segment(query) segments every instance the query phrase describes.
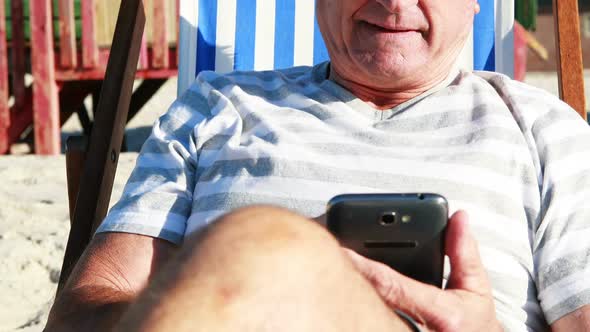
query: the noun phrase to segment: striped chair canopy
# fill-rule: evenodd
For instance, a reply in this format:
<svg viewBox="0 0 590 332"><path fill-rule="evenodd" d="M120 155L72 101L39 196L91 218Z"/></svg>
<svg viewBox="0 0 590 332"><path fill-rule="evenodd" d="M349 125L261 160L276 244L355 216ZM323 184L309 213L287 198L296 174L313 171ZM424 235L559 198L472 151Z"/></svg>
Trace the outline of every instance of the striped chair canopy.
<svg viewBox="0 0 590 332"><path fill-rule="evenodd" d="M180 0L180 47L178 95L185 91L201 70L212 70L223 73L235 70L260 70L277 69L300 65L311 65L328 60L328 55L315 18L315 0ZM458 66L465 69L497 71L512 76L514 71L513 46L514 5L512 1L500 0L479 0L481 11L476 17L472 37L468 42L458 62Z"/></svg>

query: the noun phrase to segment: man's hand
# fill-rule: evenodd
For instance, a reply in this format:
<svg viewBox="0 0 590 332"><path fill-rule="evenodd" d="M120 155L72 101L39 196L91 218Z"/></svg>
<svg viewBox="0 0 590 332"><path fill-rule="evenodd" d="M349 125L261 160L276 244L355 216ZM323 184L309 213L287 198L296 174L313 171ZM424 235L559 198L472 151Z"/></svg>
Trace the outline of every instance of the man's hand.
<svg viewBox="0 0 590 332"><path fill-rule="evenodd" d="M311 219L312 220L316 222L320 225L324 227L324 228L328 226L327 225L326 214L323 214L319 216Z"/></svg>
<svg viewBox="0 0 590 332"><path fill-rule="evenodd" d="M481 261L476 241L470 233L468 226L468 215L464 212L457 212L451 218L447 228L445 253L449 257L451 265L451 272L446 289L442 290L430 285L424 284L402 275L385 265L368 259L350 250L345 250L358 270L369 280L386 303L393 309L398 309L411 316L423 325L426 329L436 331L493 331L502 329L496 318L490 283Z"/></svg>

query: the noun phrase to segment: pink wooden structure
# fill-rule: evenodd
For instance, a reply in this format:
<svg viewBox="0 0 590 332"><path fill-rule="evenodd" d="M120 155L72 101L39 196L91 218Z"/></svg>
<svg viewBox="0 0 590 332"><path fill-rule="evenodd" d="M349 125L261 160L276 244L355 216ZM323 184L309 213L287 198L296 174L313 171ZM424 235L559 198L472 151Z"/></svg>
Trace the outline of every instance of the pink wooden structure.
<svg viewBox="0 0 590 332"><path fill-rule="evenodd" d="M7 60L5 56L0 56L0 151L4 151L7 150L7 140L1 137L8 137L8 128L10 124L10 120L8 104L8 83ZM6 54L7 52L6 37L5 10L4 6L0 6L0 54Z"/></svg>
<svg viewBox="0 0 590 332"><path fill-rule="evenodd" d="M31 30L30 43L25 39L24 26L23 0L11 0L12 36L11 41L7 43L4 6L0 4L0 154L8 153L12 144L33 124L34 131L35 153L49 155L61 153L60 127L72 113L84 107L82 102L88 94L97 96L105 73L109 49L99 46L96 36L97 21L96 8L97 0L81 0L82 28L82 36L76 36L73 0L58 0L58 13L53 13L52 6L53 0L31 0L29 17ZM165 14L168 6L176 6L176 15L178 15L178 0L151 0L151 6L144 9L153 12L152 41L149 45L144 35L141 51L140 61L136 77L144 79L147 87L134 96L136 108L140 108L168 77L177 76L177 57L175 44L171 48L167 36L170 17ZM30 59L33 82L32 86L25 86L25 76L27 69L27 59ZM54 14L59 16L59 40L54 42L53 20ZM10 96L14 100L9 107Z"/></svg>

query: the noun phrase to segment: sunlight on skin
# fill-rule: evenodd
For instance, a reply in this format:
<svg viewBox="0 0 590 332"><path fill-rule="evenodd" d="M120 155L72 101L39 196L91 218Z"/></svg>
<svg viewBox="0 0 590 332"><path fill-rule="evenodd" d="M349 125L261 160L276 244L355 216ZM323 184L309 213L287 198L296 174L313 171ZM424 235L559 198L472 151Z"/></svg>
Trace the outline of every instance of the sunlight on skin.
<svg viewBox="0 0 590 332"><path fill-rule="evenodd" d="M318 22L324 35L331 60L331 69L330 78L347 89L360 98L378 109L389 109L425 92L445 80L450 72L470 33L475 14L480 10L477 1L473 0L442 1L438 0L379 0L375 1L359 0L319 0L317 4Z"/></svg>

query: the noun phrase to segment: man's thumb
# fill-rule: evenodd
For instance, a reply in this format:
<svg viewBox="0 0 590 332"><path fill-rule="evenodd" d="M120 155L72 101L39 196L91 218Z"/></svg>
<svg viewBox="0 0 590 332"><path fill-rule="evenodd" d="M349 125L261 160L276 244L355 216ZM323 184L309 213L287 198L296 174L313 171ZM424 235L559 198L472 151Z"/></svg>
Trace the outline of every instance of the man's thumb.
<svg viewBox="0 0 590 332"><path fill-rule="evenodd" d="M463 211L458 211L450 218L446 232L445 251L450 260L451 270L447 288L467 290L481 294L486 294L491 292L490 284L485 270L481 261L477 243L470 231L469 224L469 219L467 213Z"/></svg>

